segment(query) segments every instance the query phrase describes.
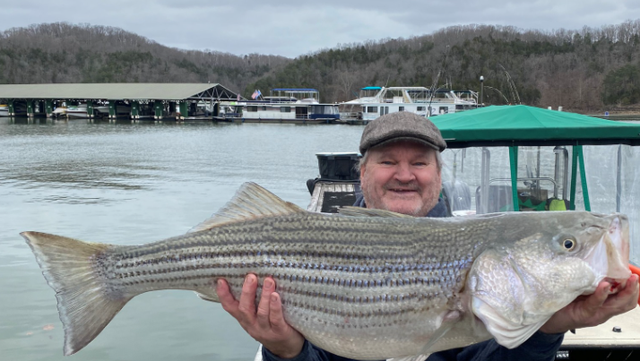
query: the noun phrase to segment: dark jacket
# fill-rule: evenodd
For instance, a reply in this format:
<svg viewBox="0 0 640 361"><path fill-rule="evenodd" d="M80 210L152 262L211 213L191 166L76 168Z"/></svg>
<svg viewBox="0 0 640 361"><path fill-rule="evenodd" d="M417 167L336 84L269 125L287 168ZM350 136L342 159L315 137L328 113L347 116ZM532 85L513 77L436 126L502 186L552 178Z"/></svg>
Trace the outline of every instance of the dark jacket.
<svg viewBox="0 0 640 361"><path fill-rule="evenodd" d="M554 360L557 352L561 345L563 338L563 334L548 334L537 332L516 349L508 349L500 345L493 339L475 344L466 347L447 350L431 354L426 361L479 361L489 360L512 361L535 361ZM315 346L306 340L302 350L298 356L292 359L285 359L287 361L356 361L332 354ZM435 207L428 213L426 217L447 217L448 213L444 201L441 197ZM262 352L263 361L286 361L278 357L277 357L263 347ZM354 205L360 207L366 207L363 197L359 194Z"/></svg>

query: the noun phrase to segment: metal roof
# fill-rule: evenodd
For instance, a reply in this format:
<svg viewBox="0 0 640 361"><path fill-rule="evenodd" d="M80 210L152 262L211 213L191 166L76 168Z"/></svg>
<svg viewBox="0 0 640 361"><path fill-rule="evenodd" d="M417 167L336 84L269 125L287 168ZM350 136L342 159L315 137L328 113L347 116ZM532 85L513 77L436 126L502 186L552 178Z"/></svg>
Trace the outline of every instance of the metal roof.
<svg viewBox="0 0 640 361"><path fill-rule="evenodd" d="M62 84L56 83L49 84L0 84L0 98L6 99L124 99L179 100L193 98L206 98L237 99L237 93L231 91L217 83L66 83Z"/></svg>

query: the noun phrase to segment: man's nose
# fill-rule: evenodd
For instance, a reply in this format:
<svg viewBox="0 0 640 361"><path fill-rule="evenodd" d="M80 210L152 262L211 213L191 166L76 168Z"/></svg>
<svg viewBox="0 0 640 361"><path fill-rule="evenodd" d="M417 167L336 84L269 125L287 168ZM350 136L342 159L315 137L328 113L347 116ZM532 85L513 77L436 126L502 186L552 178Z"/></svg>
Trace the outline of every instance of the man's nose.
<svg viewBox="0 0 640 361"><path fill-rule="evenodd" d="M407 164L405 164L399 163L396 168L395 177L398 181L406 183L411 181L415 179L415 176L411 169L411 167Z"/></svg>

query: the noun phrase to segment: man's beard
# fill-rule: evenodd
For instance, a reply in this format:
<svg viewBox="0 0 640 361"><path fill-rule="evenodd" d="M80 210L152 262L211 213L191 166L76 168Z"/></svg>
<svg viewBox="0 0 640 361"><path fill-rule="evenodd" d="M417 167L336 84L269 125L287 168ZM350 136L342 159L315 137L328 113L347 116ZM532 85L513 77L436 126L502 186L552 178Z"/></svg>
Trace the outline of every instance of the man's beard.
<svg viewBox="0 0 640 361"><path fill-rule="evenodd" d="M436 189L425 202L421 202L413 209L409 211L402 211L403 214L414 216L425 216L437 203L440 191ZM366 180L362 190L367 208L380 209L390 211L399 212L396 210L389 209L382 199L378 199L375 201L368 195L375 194L375 187L372 186L373 182L366 182ZM422 190L418 185L412 182L413 183L404 184L396 183L392 185L387 185L383 186L383 190L387 192L393 192L392 189L398 189L414 191L418 194L422 196Z"/></svg>

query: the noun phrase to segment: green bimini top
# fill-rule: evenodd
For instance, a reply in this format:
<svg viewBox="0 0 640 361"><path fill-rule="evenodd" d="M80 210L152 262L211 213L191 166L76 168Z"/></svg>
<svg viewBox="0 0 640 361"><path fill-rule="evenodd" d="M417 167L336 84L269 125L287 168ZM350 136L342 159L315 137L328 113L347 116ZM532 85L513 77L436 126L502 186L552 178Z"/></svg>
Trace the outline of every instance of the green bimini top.
<svg viewBox="0 0 640 361"><path fill-rule="evenodd" d="M449 148L461 148L477 146L512 146L577 145L620 144L640 145L640 125L608 120L567 112L557 111L523 105L506 105L502 106L490 106L459 112L440 115L430 118L440 130Z"/></svg>

